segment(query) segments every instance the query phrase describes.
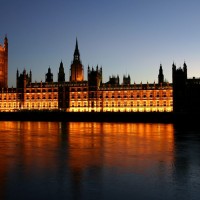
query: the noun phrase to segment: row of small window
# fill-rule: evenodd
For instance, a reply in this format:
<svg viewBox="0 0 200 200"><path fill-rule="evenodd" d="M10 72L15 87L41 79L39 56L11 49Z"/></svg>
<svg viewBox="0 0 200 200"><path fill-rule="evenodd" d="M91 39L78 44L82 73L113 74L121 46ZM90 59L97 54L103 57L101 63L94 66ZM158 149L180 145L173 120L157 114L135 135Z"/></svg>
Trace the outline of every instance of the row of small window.
<svg viewBox="0 0 200 200"><path fill-rule="evenodd" d="M0 100L16 100L16 96L11 97L9 96L8 98L4 97L2 97L4 98L0 97Z"/></svg>
<svg viewBox="0 0 200 200"><path fill-rule="evenodd" d="M129 104L125 102L123 103L114 104L116 103L112 102L110 105L107 101L104 106L108 107L112 106L110 107L117 107L115 106L119 107L124 106L124 107L131 106L131 107L136 106L138 107L142 106L146 107L147 106L153 107L154 106L167 106L167 103L166 102L160 103L162 102L158 102L155 104L152 103L154 102L149 102L151 103L147 105L147 104L145 101L143 104L139 102L136 103L138 104L135 104L132 102ZM102 103L101 101L99 104L95 104L93 101L90 106L92 107L97 106L97 107L100 106L101 108L103 104ZM82 105L83 107L87 107L88 105L85 101ZM77 106L80 107L81 107L81 103L79 102ZM170 102L170 106L173 106L173 104L174 103ZM72 107L75 107L75 105L76 104L72 103Z"/></svg>
<svg viewBox="0 0 200 200"><path fill-rule="evenodd" d="M16 108L16 104L13 104L13 105L9 103L10 104L5 103L4 104L0 104L0 108L12 108L10 107Z"/></svg>
<svg viewBox="0 0 200 200"><path fill-rule="evenodd" d="M117 107L115 106L119 107L123 107L121 106L126 107L130 106L133 107L138 106L136 107L145 106L143 107L150 106L150 107L157 106L167 106L167 104L159 104L159 103L155 105L151 104L150 105L144 104L137 104L135 105L131 104L129 105L125 103L124 104L120 104L116 105L112 104L111 107ZM110 107L107 103L106 106L106 107ZM170 106L172 106L171 104Z"/></svg>
<svg viewBox="0 0 200 200"><path fill-rule="evenodd" d="M50 104L42 104L42 105L38 103L39 104L33 104L35 103L31 104L33 105L27 104L26 105L27 108L32 107L32 108L37 107L38 108L43 107L43 108L47 107L51 108L49 107L57 107L57 103L53 104L49 103Z"/></svg>
<svg viewBox="0 0 200 200"><path fill-rule="evenodd" d="M30 89L32 90L28 89L27 88L26 93L39 93L44 92L42 93L51 92L58 92L58 89Z"/></svg>
<svg viewBox="0 0 200 200"><path fill-rule="evenodd" d="M16 100L16 96L12 96L14 97L9 97L7 98L5 97L1 98L0 96L0 101L3 100ZM40 96L35 97L37 96L31 96L32 99L40 99ZM52 98L53 97L49 96L48 99L52 99L55 98L53 99L57 99L57 96L55 96ZM46 96L43 96L42 99L46 99ZM27 99L30 99L29 95L28 97L27 95ZM20 97L19 96L19 98L20 98Z"/></svg>
<svg viewBox="0 0 200 200"><path fill-rule="evenodd" d="M75 99L75 97L76 96L72 95L71 99ZM77 97L79 99L81 99L81 97L79 94ZM83 96L82 98L86 99L87 97L88 96Z"/></svg>
<svg viewBox="0 0 200 200"><path fill-rule="evenodd" d="M31 99L53 99L57 99L57 96L51 97L53 96L49 96L46 98L46 96L43 96L42 98L39 96L31 96ZM28 97L27 95L26 99L30 99L29 95Z"/></svg>
<svg viewBox="0 0 200 200"><path fill-rule="evenodd" d="M131 97L127 96L116 96L118 97L112 96L111 98L134 98L134 96L129 96ZM151 95L148 97L146 95L140 96L138 94L136 98L143 98L141 97L145 98L153 98L153 96ZM155 97L160 98L161 97L166 98L167 96L166 95L160 96L158 95ZM89 95L89 98L96 98L96 96L94 95ZM79 99L81 99L81 96L79 95L76 97ZM73 94L71 98L74 99L75 99L75 97ZM88 98L86 97L88 96L83 96L84 99ZM98 95L98 98L102 98L101 94L99 97ZM109 96L105 96L105 98L110 98Z"/></svg>
<svg viewBox="0 0 200 200"><path fill-rule="evenodd" d="M131 95L132 96L125 96L127 95L122 96L118 95L117 98L151 98L155 97L159 98L160 97L167 97L167 95L155 95L157 96L149 95L150 96L144 95L139 95L135 96ZM115 98L117 97L115 96L111 96L111 98ZM110 98L109 96L105 96L105 98ZM169 96L172 97L172 96L173 95ZM99 97L102 98L102 96Z"/></svg>

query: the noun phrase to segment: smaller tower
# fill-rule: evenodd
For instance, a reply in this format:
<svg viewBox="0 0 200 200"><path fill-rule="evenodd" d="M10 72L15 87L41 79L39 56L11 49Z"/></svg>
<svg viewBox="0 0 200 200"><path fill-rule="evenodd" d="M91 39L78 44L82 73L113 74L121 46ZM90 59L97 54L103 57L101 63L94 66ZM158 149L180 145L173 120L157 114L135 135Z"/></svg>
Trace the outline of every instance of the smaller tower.
<svg viewBox="0 0 200 200"><path fill-rule="evenodd" d="M130 75L126 76L124 74L123 79L123 85L130 85L131 84L131 80Z"/></svg>
<svg viewBox="0 0 200 200"><path fill-rule="evenodd" d="M21 74L20 75L18 70L17 68L16 77L16 86L17 88L21 88L21 89L25 88L29 85L30 85L32 77L31 79L31 75L32 76L30 72L30 74L26 73L26 72L25 68Z"/></svg>
<svg viewBox="0 0 200 200"><path fill-rule="evenodd" d="M185 62L184 61L183 68L178 68L178 70L173 62L172 68L172 72L173 90L173 110L176 112L181 112L185 110L187 102L186 94L187 84L187 66Z"/></svg>
<svg viewBox="0 0 200 200"><path fill-rule="evenodd" d="M164 78L162 66L160 63L159 73L158 78L158 84L161 85L159 84L164 83Z"/></svg>
<svg viewBox="0 0 200 200"><path fill-rule="evenodd" d="M65 76L64 69L62 61L61 61L59 69L58 78L58 82L65 82Z"/></svg>
<svg viewBox="0 0 200 200"><path fill-rule="evenodd" d="M51 68L49 66L48 71L48 72L47 74L46 72L45 81L50 83L53 82L53 74L51 72Z"/></svg>
<svg viewBox="0 0 200 200"><path fill-rule="evenodd" d="M91 90L91 88L96 89L102 84L102 68L99 69L98 64L95 71L93 67L92 68L91 70L89 66L88 67L88 84L90 88Z"/></svg>
<svg viewBox="0 0 200 200"><path fill-rule="evenodd" d="M29 76L29 80L31 84L32 81L32 71L30 69Z"/></svg>
<svg viewBox="0 0 200 200"><path fill-rule="evenodd" d="M109 83L108 81L107 83L114 86L115 85L119 85L120 83L119 75L115 76L113 74L112 78L110 75L109 79Z"/></svg>

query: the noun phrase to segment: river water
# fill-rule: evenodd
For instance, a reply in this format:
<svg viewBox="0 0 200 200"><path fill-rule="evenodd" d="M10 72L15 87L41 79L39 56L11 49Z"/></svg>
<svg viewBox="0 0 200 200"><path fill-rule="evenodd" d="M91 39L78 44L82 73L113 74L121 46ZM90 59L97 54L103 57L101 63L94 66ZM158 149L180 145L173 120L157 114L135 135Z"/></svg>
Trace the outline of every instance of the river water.
<svg viewBox="0 0 200 200"><path fill-rule="evenodd" d="M200 199L200 129L195 129L191 128L184 129L171 124L125 123L102 123L86 122L82 123L76 122L2 122L0 124L0 200L14 200L19 199L23 200L66 199L109 200L128 199L144 200L148 199L159 200L179 199L183 200Z"/></svg>

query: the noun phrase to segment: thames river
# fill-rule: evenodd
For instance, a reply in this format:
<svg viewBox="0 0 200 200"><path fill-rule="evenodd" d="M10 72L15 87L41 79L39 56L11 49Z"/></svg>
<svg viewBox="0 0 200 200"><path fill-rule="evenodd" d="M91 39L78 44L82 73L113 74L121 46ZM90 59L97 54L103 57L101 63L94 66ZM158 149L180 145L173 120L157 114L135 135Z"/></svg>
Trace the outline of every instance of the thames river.
<svg viewBox="0 0 200 200"><path fill-rule="evenodd" d="M127 200L131 199L142 200L150 199L157 200L195 200L200 199L200 128L181 128L172 124L124 123L120 123L68 122L8 122L2 121L0 124L0 200L7 200L44 200L61 199L76 200L80 199L89 200L119 200L123 199Z"/></svg>

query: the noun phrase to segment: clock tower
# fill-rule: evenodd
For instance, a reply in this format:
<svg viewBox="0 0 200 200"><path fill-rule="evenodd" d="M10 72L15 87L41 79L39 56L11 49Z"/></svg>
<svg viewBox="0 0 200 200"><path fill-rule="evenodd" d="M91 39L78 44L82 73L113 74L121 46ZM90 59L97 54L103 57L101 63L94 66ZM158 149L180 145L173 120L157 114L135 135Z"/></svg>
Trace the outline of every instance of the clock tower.
<svg viewBox="0 0 200 200"><path fill-rule="evenodd" d="M5 36L4 41L4 45L1 45L0 43L0 88L7 88L8 86L8 41L7 36Z"/></svg>

